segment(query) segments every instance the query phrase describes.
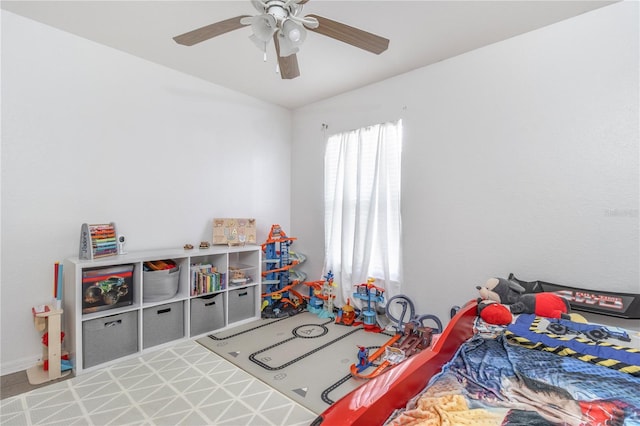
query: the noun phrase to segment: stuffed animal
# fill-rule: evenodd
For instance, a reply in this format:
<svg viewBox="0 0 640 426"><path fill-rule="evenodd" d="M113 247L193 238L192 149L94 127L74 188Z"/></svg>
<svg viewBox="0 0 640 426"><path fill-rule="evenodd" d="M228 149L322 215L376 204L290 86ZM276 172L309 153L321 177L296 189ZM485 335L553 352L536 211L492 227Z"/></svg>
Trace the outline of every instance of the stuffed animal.
<svg viewBox="0 0 640 426"><path fill-rule="evenodd" d="M492 300L479 300L477 307L478 314L487 324L502 325L507 325L511 323L513 319L512 313L507 306Z"/></svg>
<svg viewBox="0 0 640 426"><path fill-rule="evenodd" d="M546 292L534 293L525 293L525 289L517 283L501 278L491 278L486 282L484 286L477 286L481 300L490 300L507 306L512 314L529 313L544 317L560 319L570 319L569 314L570 306L567 300L553 293Z"/></svg>

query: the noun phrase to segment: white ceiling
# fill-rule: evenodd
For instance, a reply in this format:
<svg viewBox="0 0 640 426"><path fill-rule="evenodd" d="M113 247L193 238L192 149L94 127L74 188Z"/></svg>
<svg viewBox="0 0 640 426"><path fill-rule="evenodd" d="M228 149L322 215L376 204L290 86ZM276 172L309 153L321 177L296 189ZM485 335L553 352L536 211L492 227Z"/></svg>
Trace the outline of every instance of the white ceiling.
<svg viewBox="0 0 640 426"><path fill-rule="evenodd" d="M273 44L269 45L267 62L263 62L263 55L248 38L252 31L248 26L190 47L175 44L172 37L214 22L241 15L257 13L249 0L167 1L3 1L1 8L128 53L287 108L295 108L431 64L489 44L551 24L612 3L614 1L578 0L561 1L523 0L509 1L451 0L447 1L311 0L304 6L303 15L314 13L391 39L389 49L378 56L310 31L298 55L301 76L292 80L282 80L277 72Z"/></svg>

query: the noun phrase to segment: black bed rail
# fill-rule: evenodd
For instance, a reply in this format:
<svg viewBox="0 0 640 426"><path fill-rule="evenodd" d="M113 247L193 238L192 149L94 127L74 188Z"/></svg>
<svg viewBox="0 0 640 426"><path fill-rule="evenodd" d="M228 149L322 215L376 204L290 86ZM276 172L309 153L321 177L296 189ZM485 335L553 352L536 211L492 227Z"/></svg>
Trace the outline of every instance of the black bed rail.
<svg viewBox="0 0 640 426"><path fill-rule="evenodd" d="M569 301L572 310L587 312L604 315L628 319L640 319L640 294L612 292L597 290L584 289L541 281L524 281L517 278L511 273L508 279L519 284L524 287L526 293L550 292L555 293Z"/></svg>

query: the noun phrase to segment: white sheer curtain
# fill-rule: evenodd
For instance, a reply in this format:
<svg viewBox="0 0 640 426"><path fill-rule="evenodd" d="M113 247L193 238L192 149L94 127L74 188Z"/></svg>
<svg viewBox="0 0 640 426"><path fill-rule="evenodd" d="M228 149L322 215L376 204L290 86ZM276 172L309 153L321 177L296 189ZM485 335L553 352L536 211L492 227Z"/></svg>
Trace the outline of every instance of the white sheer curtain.
<svg viewBox="0 0 640 426"><path fill-rule="evenodd" d="M399 120L334 135L328 138L325 156L325 254L324 274L331 270L340 289L336 295L336 306L342 306L349 298L354 305L354 285L365 283L369 277L376 278L375 285L384 288L386 300L399 293L402 274L401 229L400 201L401 173L402 121Z"/></svg>

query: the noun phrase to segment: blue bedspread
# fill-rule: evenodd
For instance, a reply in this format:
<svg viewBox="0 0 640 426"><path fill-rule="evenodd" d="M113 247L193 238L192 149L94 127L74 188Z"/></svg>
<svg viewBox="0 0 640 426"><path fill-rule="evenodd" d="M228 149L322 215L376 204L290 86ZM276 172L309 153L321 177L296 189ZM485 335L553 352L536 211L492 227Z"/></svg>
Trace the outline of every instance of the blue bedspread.
<svg viewBox="0 0 640 426"><path fill-rule="evenodd" d="M616 329L594 324L579 323L567 320L543 318L528 314L519 316L514 324L510 324L507 328L506 335L510 341L528 348L552 352L558 355L577 358L583 361L600 365L640 377L640 340L632 333L628 333L620 328L617 334Z"/></svg>
<svg viewBox="0 0 640 426"><path fill-rule="evenodd" d="M529 349L509 343L505 337L501 335L496 338L474 337L461 346L455 357L446 365L441 373L433 378L424 392L413 400L407 408L388 423L398 425L483 424L528 425L640 425L640 378L620 371L545 351Z"/></svg>

